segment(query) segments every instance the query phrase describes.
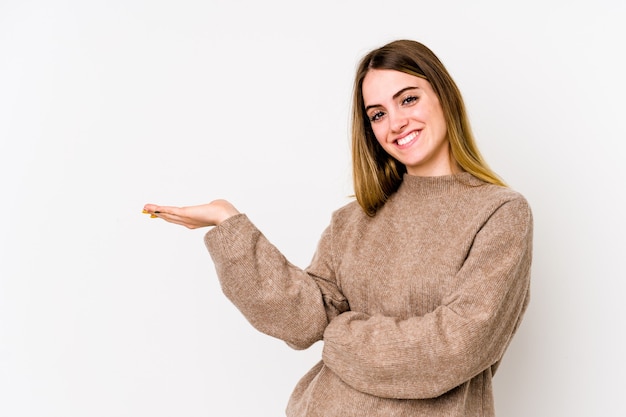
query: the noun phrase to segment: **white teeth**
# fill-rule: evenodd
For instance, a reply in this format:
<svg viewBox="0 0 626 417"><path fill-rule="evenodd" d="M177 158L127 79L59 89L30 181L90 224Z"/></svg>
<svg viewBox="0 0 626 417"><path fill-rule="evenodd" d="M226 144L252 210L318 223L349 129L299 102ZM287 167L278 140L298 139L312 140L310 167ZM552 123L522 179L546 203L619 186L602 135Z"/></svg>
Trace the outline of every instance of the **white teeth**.
<svg viewBox="0 0 626 417"><path fill-rule="evenodd" d="M397 140L397 144L401 146L406 144L413 140L417 135L419 133L415 132L412 132L412 133L408 135L403 138Z"/></svg>

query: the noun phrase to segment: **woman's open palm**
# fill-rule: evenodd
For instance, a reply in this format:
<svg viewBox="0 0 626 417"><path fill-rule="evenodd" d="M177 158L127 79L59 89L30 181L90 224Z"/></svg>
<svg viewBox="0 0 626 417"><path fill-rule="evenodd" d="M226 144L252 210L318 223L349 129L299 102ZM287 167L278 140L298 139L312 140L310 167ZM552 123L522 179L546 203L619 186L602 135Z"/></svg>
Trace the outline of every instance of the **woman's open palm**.
<svg viewBox="0 0 626 417"><path fill-rule="evenodd" d="M207 204L192 206L181 207L169 206L161 206L153 204L147 204L144 206L143 213L149 214L154 218L160 218L168 222L181 225L191 229L218 225L223 221L230 217L239 213L237 209L228 201L220 199L221 200L215 200Z"/></svg>

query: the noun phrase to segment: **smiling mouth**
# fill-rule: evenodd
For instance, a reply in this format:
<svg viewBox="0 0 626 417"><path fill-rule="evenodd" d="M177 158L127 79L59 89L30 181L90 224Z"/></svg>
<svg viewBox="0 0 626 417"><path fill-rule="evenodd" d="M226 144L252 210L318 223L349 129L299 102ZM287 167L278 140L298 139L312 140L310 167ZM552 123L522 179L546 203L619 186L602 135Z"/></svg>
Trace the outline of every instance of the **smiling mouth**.
<svg viewBox="0 0 626 417"><path fill-rule="evenodd" d="M418 136L419 132L415 131L402 138L396 140L396 142L399 146L403 146L409 143L415 139Z"/></svg>

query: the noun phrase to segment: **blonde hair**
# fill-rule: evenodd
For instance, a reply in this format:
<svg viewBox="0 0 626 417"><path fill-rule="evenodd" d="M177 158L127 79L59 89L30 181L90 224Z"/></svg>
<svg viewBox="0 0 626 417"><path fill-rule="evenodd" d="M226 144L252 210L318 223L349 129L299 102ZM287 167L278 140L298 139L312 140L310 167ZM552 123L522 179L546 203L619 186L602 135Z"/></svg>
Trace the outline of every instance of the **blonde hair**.
<svg viewBox="0 0 626 417"><path fill-rule="evenodd" d="M373 216L377 211L398 188L406 171L405 166L385 152L376 139L365 111L362 90L363 80L370 69L385 69L399 71L426 79L430 84L439 99L445 119L451 156L463 170L488 183L506 186L503 180L494 172L488 166L478 150L460 91L444 66L434 53L424 45L418 42L409 40L397 40L370 52L362 58L358 66L354 83L352 113L352 147L353 179L355 196L359 204L368 215Z"/></svg>

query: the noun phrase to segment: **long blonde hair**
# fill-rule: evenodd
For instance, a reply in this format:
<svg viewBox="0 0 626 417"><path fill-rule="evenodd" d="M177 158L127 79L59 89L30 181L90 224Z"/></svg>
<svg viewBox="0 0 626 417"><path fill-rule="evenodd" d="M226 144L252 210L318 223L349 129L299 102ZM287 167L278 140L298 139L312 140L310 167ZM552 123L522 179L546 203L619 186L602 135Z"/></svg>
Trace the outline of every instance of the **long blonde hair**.
<svg viewBox="0 0 626 417"><path fill-rule="evenodd" d="M370 52L362 58L358 66L354 83L352 113L352 146L353 180L356 199L367 214L373 216L377 211L398 188L406 171L405 166L385 152L376 139L365 111L362 90L363 80L370 69L384 69L400 71L426 79L431 85L438 97L445 117L448 139L452 157L463 170L488 183L506 186L503 180L489 168L476 146L463 100L460 91L444 66L434 53L423 44L410 40L397 40Z"/></svg>

